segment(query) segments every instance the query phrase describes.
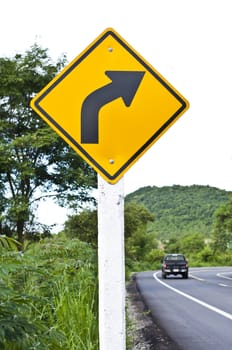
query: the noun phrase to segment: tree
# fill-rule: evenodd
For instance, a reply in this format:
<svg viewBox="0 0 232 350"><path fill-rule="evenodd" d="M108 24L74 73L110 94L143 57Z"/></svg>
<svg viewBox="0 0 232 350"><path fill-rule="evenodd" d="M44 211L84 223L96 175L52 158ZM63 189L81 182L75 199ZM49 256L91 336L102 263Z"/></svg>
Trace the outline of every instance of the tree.
<svg viewBox="0 0 232 350"><path fill-rule="evenodd" d="M218 251L220 252L224 252L227 250L232 248L232 196L229 201L225 204L221 206L218 210L215 211L214 216L213 242L213 248L214 252Z"/></svg>
<svg viewBox="0 0 232 350"><path fill-rule="evenodd" d="M180 242L181 251L185 254L189 255L190 254L194 254L199 252L204 249L205 246L204 235L200 233L191 233L193 234L189 234L183 237L182 238Z"/></svg>
<svg viewBox="0 0 232 350"><path fill-rule="evenodd" d="M98 228L97 217L97 211L95 210L85 210L76 215L69 216L66 222L65 223L64 232L68 237L73 238L77 238L77 237L82 241L89 243L96 247L97 245Z"/></svg>
<svg viewBox="0 0 232 350"><path fill-rule="evenodd" d="M143 259L146 253L151 249L157 247L156 244L154 235L147 233L147 225L149 221L153 221L155 219L151 214L143 205L134 203L129 203L125 205L125 238L126 254L130 259L135 260ZM76 237L83 241L90 243L94 246L97 246L97 236L98 232L97 219L97 210L85 210L76 215L70 216L65 223L64 233L68 236L73 238Z"/></svg>
<svg viewBox="0 0 232 350"><path fill-rule="evenodd" d="M137 202L129 202L125 204L125 237L127 238L131 236L138 228L146 229L147 223L150 221L154 221L154 217L150 212L144 205L136 203Z"/></svg>
<svg viewBox="0 0 232 350"><path fill-rule="evenodd" d="M152 249L157 247L156 237L152 234L147 232L147 226L148 222L154 221L154 217L144 205L133 202L130 202L125 204L125 241L126 257L126 261L127 265L130 265L132 261L137 262L141 262L145 260L148 253Z"/></svg>
<svg viewBox="0 0 232 350"><path fill-rule="evenodd" d="M4 227L10 227L12 232L16 232L18 241L22 243L24 239L24 231L27 225L32 225L35 219L33 211L38 201L47 196L53 196L62 205L77 206L91 199L89 191L96 183L96 177L93 171L54 131L35 114L29 106L31 98L47 84L59 71L64 65L66 59L64 55L54 63L48 55L48 50L41 48L36 44L23 54L18 54L11 58L0 58L0 188L1 192L0 199L0 221L1 233L4 233Z"/></svg>
<svg viewBox="0 0 232 350"><path fill-rule="evenodd" d="M204 235L200 233L190 233L183 236L170 238L170 240L166 241L164 244L165 252L168 253L182 253L186 255L195 254L199 252L204 249L205 245L204 239Z"/></svg>
<svg viewBox="0 0 232 350"><path fill-rule="evenodd" d="M164 244L164 249L166 253L181 253L181 238L175 237L171 237L170 239L163 242Z"/></svg>

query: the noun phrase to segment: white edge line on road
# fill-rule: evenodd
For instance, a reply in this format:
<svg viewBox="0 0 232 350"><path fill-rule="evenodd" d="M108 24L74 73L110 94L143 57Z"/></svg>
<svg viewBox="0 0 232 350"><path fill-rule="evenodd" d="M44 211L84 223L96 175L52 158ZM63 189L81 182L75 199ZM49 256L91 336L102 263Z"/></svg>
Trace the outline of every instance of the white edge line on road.
<svg viewBox="0 0 232 350"><path fill-rule="evenodd" d="M226 312L213 306L198 299L177 289L172 287L159 279L156 275L160 272L157 272L153 274L153 276L157 282L163 285L173 291L183 296L188 299L192 300L192 301L201 305L204 307L208 308L208 309L217 313L231 320L232 320L232 314Z"/></svg>

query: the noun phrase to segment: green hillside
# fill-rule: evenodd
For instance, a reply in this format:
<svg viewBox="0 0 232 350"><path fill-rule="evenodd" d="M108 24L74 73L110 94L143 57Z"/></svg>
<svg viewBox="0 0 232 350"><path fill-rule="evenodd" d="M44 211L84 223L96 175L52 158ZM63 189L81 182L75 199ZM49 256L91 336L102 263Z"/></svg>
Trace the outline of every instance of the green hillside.
<svg viewBox="0 0 232 350"><path fill-rule="evenodd" d="M203 233L207 237L209 236L212 230L213 212L229 199L232 194L231 192L208 186L193 185L191 186L183 186L175 185L170 187L166 186L161 188L148 186L140 189L126 196L126 202L132 201L144 204L155 217L155 221L149 225L149 232L154 231L156 232L159 239L168 239L168 238L195 232Z"/></svg>

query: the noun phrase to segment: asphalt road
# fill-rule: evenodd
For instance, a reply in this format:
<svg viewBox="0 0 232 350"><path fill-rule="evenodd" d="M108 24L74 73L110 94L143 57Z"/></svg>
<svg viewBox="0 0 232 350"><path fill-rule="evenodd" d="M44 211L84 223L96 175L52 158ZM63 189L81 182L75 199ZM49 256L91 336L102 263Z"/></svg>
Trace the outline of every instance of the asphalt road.
<svg viewBox="0 0 232 350"><path fill-rule="evenodd" d="M192 268L189 272L189 279L184 279L180 276L171 276L164 280L161 277L160 271L151 271L139 273L136 276L137 286L144 299L147 306L149 308L156 323L163 328L182 350L232 350L232 267L216 267L212 268Z"/></svg>

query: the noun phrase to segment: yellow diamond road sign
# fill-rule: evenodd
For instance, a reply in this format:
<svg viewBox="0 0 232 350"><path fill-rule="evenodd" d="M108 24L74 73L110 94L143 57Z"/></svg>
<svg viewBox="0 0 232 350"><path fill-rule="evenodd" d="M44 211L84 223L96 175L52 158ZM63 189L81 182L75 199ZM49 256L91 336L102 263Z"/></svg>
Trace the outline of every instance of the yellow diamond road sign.
<svg viewBox="0 0 232 350"><path fill-rule="evenodd" d="M188 101L169 83L113 29L106 29L102 34L56 76L31 102L31 106L57 133L109 183L116 183L123 175L188 108Z"/></svg>

